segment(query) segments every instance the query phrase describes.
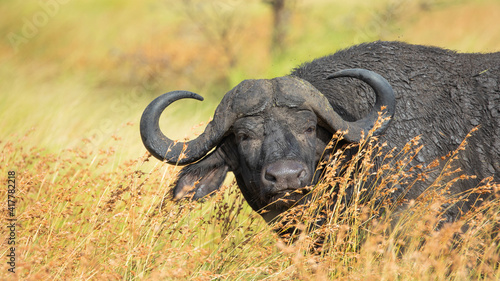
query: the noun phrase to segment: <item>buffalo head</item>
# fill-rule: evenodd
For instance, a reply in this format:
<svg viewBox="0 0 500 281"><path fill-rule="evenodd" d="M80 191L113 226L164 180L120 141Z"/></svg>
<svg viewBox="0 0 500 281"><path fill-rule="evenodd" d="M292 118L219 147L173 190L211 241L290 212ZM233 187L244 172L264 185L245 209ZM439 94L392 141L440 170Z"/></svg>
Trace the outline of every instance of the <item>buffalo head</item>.
<svg viewBox="0 0 500 281"><path fill-rule="evenodd" d="M163 134L159 127L159 118L164 109L174 101L184 98L204 99L195 93L184 91L169 92L157 98L145 109L140 122L141 137L147 150L158 159L172 164L189 165L183 168L174 189L174 198L180 198L188 194L198 199L218 189L229 170L234 173L240 190L251 207L269 221L305 196L308 186L317 182L318 178L315 174L315 170L332 135L339 130L346 131L344 138L350 142L357 142L373 127L381 111L392 118L395 108L395 98L391 87L387 81L376 73L362 69L350 69L334 73L328 79L339 77L351 77L360 79L372 87L376 96L375 105L365 118L352 122L347 121L334 111L327 98L308 82L293 76L288 76L265 80L245 80L225 95L215 112L214 117L200 136L188 142L174 142ZM388 120L374 134L381 134L389 124Z"/></svg>

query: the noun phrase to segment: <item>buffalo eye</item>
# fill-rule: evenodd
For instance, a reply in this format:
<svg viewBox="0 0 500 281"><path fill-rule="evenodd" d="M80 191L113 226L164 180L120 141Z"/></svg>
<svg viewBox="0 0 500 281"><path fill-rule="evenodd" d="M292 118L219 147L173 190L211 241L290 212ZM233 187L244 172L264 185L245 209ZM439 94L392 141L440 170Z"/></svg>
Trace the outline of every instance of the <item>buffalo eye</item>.
<svg viewBox="0 0 500 281"><path fill-rule="evenodd" d="M238 132L237 137L238 142L241 142L246 141L250 139L250 136L248 134L244 133L239 133Z"/></svg>
<svg viewBox="0 0 500 281"><path fill-rule="evenodd" d="M305 133L309 133L307 134L314 133L316 130L316 126L312 126L308 127L305 131Z"/></svg>

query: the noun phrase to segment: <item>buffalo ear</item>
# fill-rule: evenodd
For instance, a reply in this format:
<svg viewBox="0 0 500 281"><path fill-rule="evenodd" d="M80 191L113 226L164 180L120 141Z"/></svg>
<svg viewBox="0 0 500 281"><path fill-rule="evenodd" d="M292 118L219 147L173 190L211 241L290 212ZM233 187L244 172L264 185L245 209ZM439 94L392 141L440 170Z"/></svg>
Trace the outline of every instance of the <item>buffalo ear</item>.
<svg viewBox="0 0 500 281"><path fill-rule="evenodd" d="M175 201L184 197L190 197L194 200L196 200L211 194L220 188L224 180L229 169L229 167L219 155L221 153L218 148L217 150L198 162L185 167L181 171L178 179L173 191L173 194Z"/></svg>

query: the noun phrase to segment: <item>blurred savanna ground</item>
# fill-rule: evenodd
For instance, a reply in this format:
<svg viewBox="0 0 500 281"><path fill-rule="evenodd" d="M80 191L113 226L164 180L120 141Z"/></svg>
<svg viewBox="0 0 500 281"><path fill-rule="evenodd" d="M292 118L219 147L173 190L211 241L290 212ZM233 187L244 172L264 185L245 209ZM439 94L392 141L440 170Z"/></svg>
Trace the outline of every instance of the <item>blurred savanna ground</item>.
<svg viewBox="0 0 500 281"><path fill-rule="evenodd" d="M201 131L223 95L244 79L283 76L299 64L355 44L377 40L397 40L418 44L434 45L464 52L485 52L500 51L500 0L384 0L378 1L288 0L280 13L281 25L275 23L272 1L252 0L146 0L142 1L94 0L43 0L39 1L0 1L0 155L1 179L7 178L7 171L16 171L17 183L16 276L8 272L6 242L0 249L0 279L13 278L36 280L122 279L259 279L284 280L329 278L420 279L472 278L498 278L498 266L471 273L469 260L461 261L458 275L449 274L449 267L441 268L438 262L446 259L438 254L433 265L420 266L423 255L398 263L397 257L375 256L369 261L361 259L354 250L341 256L338 269L295 246L284 246L228 183L223 192L208 200L208 204L186 203L182 207L169 201L168 194L178 168L162 164L153 159L146 161L145 150L140 139L138 124L142 111L154 97L171 90L189 90L205 96L205 102L183 101L171 106L161 120L164 132L174 138L190 137ZM7 183L1 189L2 218L7 218ZM2 222L1 235L7 237L8 231ZM483 252L490 248L476 241ZM277 30L283 36L274 41Z"/></svg>

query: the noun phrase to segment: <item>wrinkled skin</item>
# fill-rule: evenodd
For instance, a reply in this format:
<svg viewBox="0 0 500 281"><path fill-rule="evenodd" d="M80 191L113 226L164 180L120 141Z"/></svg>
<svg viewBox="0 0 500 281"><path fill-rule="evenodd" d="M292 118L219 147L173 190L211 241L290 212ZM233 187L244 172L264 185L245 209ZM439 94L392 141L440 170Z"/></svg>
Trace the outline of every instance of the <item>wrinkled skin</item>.
<svg viewBox="0 0 500 281"><path fill-rule="evenodd" d="M223 102L228 107L216 112L214 118L231 108L242 107L241 111L216 145L216 149L200 160L183 168L173 192L176 199L190 194L193 199L199 199L217 190L222 183L227 172L233 171L240 190L251 207L269 221L291 205L283 201L272 203L281 198L299 200L306 192L305 187L318 181L315 170L327 143L335 132L324 118L308 105L302 94L316 91L328 99L325 106L329 106L346 121L354 121L363 118L374 105L373 91L364 83L352 78L325 79L335 71L352 68L363 68L382 74L390 83L396 96L396 113L386 131L380 136L380 140L387 143L386 152L394 147L401 148L414 136L421 136L424 147L410 166L425 165L457 148L470 130L479 125L480 129L470 138L468 149L460 153L460 159L455 162L455 167L478 178L460 181L451 187L450 193L455 194L466 191L478 185L484 178L492 176L496 182L500 179L500 53L482 54L461 54L437 48L413 45L396 42L374 42L353 47L313 61L297 68L288 76L267 80L245 80L224 96ZM470 200L455 208L450 208L448 220L453 220L472 206L474 200ZM417 198L429 184L421 184L412 188L406 195L407 200ZM432 182L437 175L431 175L428 182Z"/></svg>

